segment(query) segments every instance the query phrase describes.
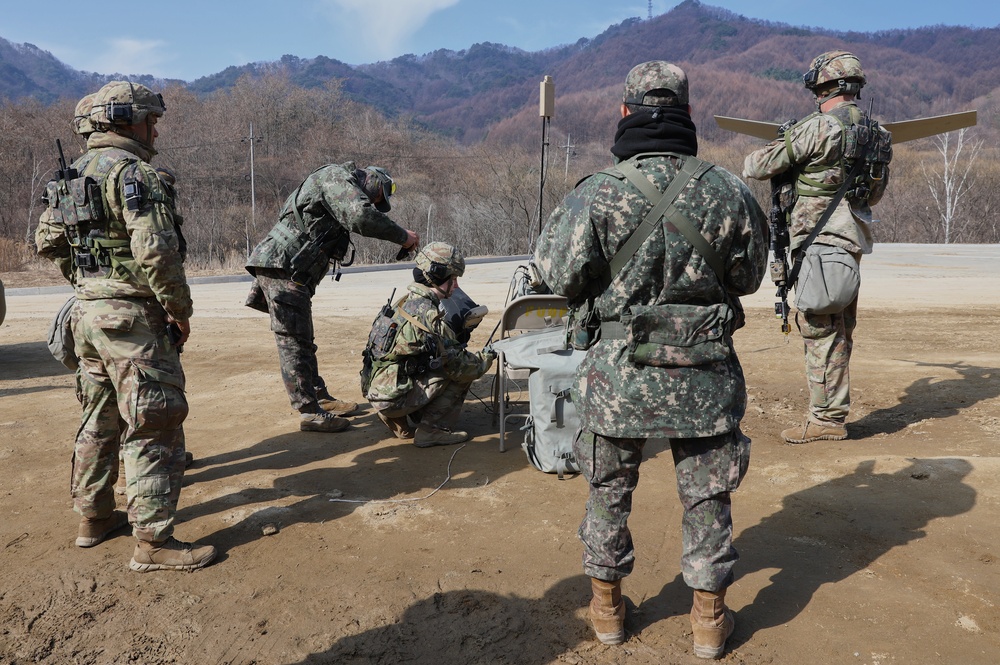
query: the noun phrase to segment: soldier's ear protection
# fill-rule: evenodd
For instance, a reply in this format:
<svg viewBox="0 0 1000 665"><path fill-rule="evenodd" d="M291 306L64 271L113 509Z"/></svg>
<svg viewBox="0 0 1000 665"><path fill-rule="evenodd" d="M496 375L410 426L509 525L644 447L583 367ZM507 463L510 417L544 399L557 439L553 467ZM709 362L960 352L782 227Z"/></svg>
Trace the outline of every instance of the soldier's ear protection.
<svg viewBox="0 0 1000 665"><path fill-rule="evenodd" d="M450 276L449 268L443 264L434 262L436 263L431 263L427 271L427 274L431 281L436 285L443 284Z"/></svg>
<svg viewBox="0 0 1000 665"><path fill-rule="evenodd" d="M132 125L134 120L135 96L134 87L130 80L128 81L131 99L127 102L110 102L107 106L107 116L111 124ZM160 109L165 109L165 104L161 93L157 93L157 97Z"/></svg>
<svg viewBox="0 0 1000 665"><path fill-rule="evenodd" d="M128 80L130 92L130 100L127 102L109 102L107 110L107 117L112 124L132 125L133 119L133 107L135 98L134 85Z"/></svg>

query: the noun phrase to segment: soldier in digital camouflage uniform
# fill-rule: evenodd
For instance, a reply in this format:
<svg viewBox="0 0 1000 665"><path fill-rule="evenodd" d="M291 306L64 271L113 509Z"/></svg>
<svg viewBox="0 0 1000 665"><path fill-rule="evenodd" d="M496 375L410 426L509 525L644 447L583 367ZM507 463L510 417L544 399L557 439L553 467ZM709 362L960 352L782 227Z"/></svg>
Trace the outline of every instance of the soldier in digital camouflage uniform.
<svg viewBox="0 0 1000 665"><path fill-rule="evenodd" d="M855 102L867 80L857 57L845 51L830 51L817 57L804 77L805 86L815 95L818 111L796 123L784 132L784 137L746 156L743 176L765 180L790 170L795 173L797 198L789 219L790 249L793 260L804 249L803 244L820 220L850 170L844 154L849 129L867 117ZM822 440L841 440L847 437L846 423L850 405L849 367L858 302L856 297L844 310L830 314L796 313L795 321L804 341L806 373L810 396L809 412L803 424L781 431L782 439L793 444ZM813 244L839 247L849 252L858 263L863 254L872 253L872 206L881 199L888 181L888 165L886 161L877 180L868 180L868 194L858 197L848 192L820 230Z"/></svg>
<svg viewBox="0 0 1000 665"><path fill-rule="evenodd" d="M369 341L369 351L374 347L380 350L374 360L366 396L383 422L399 439L412 439L418 448L464 442L470 437L467 432L455 429L465 398L472 383L488 371L496 357L493 351L469 352L458 340L455 332L446 321L440 302L452 295L465 269L465 260L460 250L444 242L432 242L422 249L415 258L414 281L408 287L406 295L393 305L391 317L376 320Z"/></svg>
<svg viewBox="0 0 1000 665"><path fill-rule="evenodd" d="M245 268L255 277L247 302L249 306L269 313L277 345L282 378L293 408L300 412L301 431L338 432L349 427L350 421L343 417L357 411L357 404L336 399L330 394L318 369L311 302L317 286L329 270L330 261L343 261L348 250L351 232L396 243L406 248L416 248L419 242L417 234L398 225L384 213L390 212L389 198L396 187L388 173L380 167L357 168L353 162L326 165L311 173L286 200L276 224L250 255Z"/></svg>
<svg viewBox="0 0 1000 665"><path fill-rule="evenodd" d="M179 348L189 337L192 302L178 246L172 201L149 161L155 153L156 121L166 110L161 96L141 85L113 80L95 94L90 118L94 131L88 136L88 152L72 165L78 178L66 173L49 183L45 192L48 203L35 234L39 254L55 261L74 285L77 301L71 313L75 352L79 359L77 384L84 417L75 442L71 488L75 509L82 517L76 544L82 548L96 545L129 522L138 541L130 565L131 570L189 570L206 566L217 555L214 546L196 547L173 538L175 514L185 467L185 443L182 424L188 412ZM119 439L123 450L127 479L127 515L115 510L114 486L118 473Z"/></svg>
<svg viewBox="0 0 1000 665"><path fill-rule="evenodd" d="M681 164L696 164L697 140L688 100L688 78L679 67L659 60L634 66L626 78L620 121L612 150L616 167L584 179L552 213L544 227L534 257L545 282L575 309L589 307L600 322L600 335L580 366L572 397L581 416L581 430L573 448L591 490L579 536L584 544L584 572L593 579L589 616L600 641L615 645L625 640L621 580L632 572L635 552L627 521L647 437L668 437L675 462L678 492L683 506L681 568L685 582L695 591L691 619L696 656L719 658L735 623L723 600L738 556L732 544L730 493L738 487L749 464L750 442L739 430L746 403L745 380L732 343L732 332L743 321L738 297L757 291L767 259L767 229L764 215L745 184L724 169L701 163L708 170L689 181L673 205L707 241L723 265L719 275L673 223L658 217L652 232L617 275L611 275L609 262L654 206L620 171L632 163L660 193L677 177ZM632 360L631 317L643 311L655 316L651 336L710 338L711 344L691 347L660 347L668 366L653 366ZM692 320L713 313L727 313L719 325L703 331ZM703 346L714 350L703 358L692 351Z"/></svg>

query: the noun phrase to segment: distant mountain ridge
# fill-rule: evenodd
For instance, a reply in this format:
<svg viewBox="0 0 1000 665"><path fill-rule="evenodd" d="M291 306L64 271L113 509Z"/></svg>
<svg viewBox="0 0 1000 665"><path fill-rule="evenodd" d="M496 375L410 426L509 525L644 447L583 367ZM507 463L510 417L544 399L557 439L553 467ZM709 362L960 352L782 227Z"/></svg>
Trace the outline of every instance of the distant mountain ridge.
<svg viewBox="0 0 1000 665"><path fill-rule="evenodd" d="M231 87L240 76L282 72L295 84L309 89L338 79L344 93L391 116L406 116L417 125L466 141L475 141L515 116L537 114L538 83L544 75L552 75L557 85L557 114L579 112L595 96L611 105L629 67L648 59L668 59L689 67L694 105L724 115L740 115L775 120L810 112L809 98L802 94L801 74L813 56L830 48L844 47L856 52L872 73L865 94L875 97L880 116L892 120L962 109L979 100L990 99L1000 80L1000 29L938 26L918 29L847 33L799 28L780 23L750 19L694 0L688 0L652 20L633 18L611 27L597 37L532 53L499 44L480 43L458 52L443 49L419 56L406 55L384 62L354 66L323 56L305 60L289 54L276 61L235 66L188 83L145 76L132 79L160 86L173 82L201 95ZM76 71L31 44L14 45L0 38L0 99L17 100L30 96L48 104L62 98L76 99L114 77ZM695 118L705 125L708 111Z"/></svg>

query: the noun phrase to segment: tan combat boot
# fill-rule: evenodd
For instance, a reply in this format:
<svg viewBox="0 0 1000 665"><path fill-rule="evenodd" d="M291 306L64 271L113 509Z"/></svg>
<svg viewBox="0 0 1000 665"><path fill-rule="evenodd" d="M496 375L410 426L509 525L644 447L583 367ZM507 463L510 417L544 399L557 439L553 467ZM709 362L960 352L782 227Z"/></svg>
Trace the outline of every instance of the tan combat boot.
<svg viewBox="0 0 1000 665"><path fill-rule="evenodd" d="M724 604L726 589L722 589L718 592L711 592L695 589L693 605L690 617L693 631L694 652L697 657L708 659L719 659L724 652L726 639L734 632L735 620L731 611Z"/></svg>
<svg viewBox="0 0 1000 665"><path fill-rule="evenodd" d="M596 636L601 643L609 645L615 645L622 644L625 640L624 624L625 610L621 595L621 580L610 582L591 577L593 595L589 608L589 618L595 631Z"/></svg>
<svg viewBox="0 0 1000 665"><path fill-rule="evenodd" d="M415 430L409 423L406 416L403 416L391 418L386 416L381 412L376 412L380 420L386 425L396 438L407 440L414 438Z"/></svg>
<svg viewBox="0 0 1000 665"><path fill-rule="evenodd" d="M352 414L358 410L358 403L344 401L331 397L329 398L320 398L318 401L319 406L326 411L337 416L344 416Z"/></svg>
<svg viewBox="0 0 1000 665"><path fill-rule="evenodd" d="M844 440L847 436L847 431L844 424L821 424L808 420L802 425L786 429L781 432L781 436L787 443L806 443L821 440Z"/></svg>
<svg viewBox="0 0 1000 665"><path fill-rule="evenodd" d="M350 421L344 418L339 417L325 411L317 413L301 413L300 426L301 431L334 433L342 431L346 429L350 426Z"/></svg>
<svg viewBox="0 0 1000 665"><path fill-rule="evenodd" d="M83 548L93 547L103 541L108 535L121 528L128 525L127 515L121 511L113 511L111 515L102 519L93 519L83 518L80 523L77 538L75 542L76 546Z"/></svg>
<svg viewBox="0 0 1000 665"><path fill-rule="evenodd" d="M415 430L414 439L414 446L422 448L460 443L466 441L470 438L467 432L458 430L454 431L446 428L440 428L423 425L419 425Z"/></svg>
<svg viewBox="0 0 1000 665"><path fill-rule="evenodd" d="M148 572L158 570L193 570L204 567L216 557L216 550L214 546L204 546L196 548L191 544L182 542L171 537L167 540L159 543L140 541L136 545L130 565L131 570L139 572Z"/></svg>

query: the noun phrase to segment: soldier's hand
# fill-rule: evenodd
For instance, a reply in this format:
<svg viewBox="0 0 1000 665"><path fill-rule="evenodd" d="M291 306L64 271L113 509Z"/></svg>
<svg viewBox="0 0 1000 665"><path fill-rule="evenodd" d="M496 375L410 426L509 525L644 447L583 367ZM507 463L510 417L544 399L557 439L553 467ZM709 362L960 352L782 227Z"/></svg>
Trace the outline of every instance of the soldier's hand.
<svg viewBox="0 0 1000 665"><path fill-rule="evenodd" d="M190 320L179 321L168 315L167 320L168 324L174 324L181 334L175 345L179 347L183 345L188 339L190 335Z"/></svg>
<svg viewBox="0 0 1000 665"><path fill-rule="evenodd" d="M482 351L477 354L480 358L481 366L481 371L484 375L487 370L488 371L497 357L497 353L490 348Z"/></svg>
<svg viewBox="0 0 1000 665"><path fill-rule="evenodd" d="M407 234L408 238L407 242L403 246L403 248L412 251L416 251L419 247L420 239L419 234L411 230L407 230Z"/></svg>

